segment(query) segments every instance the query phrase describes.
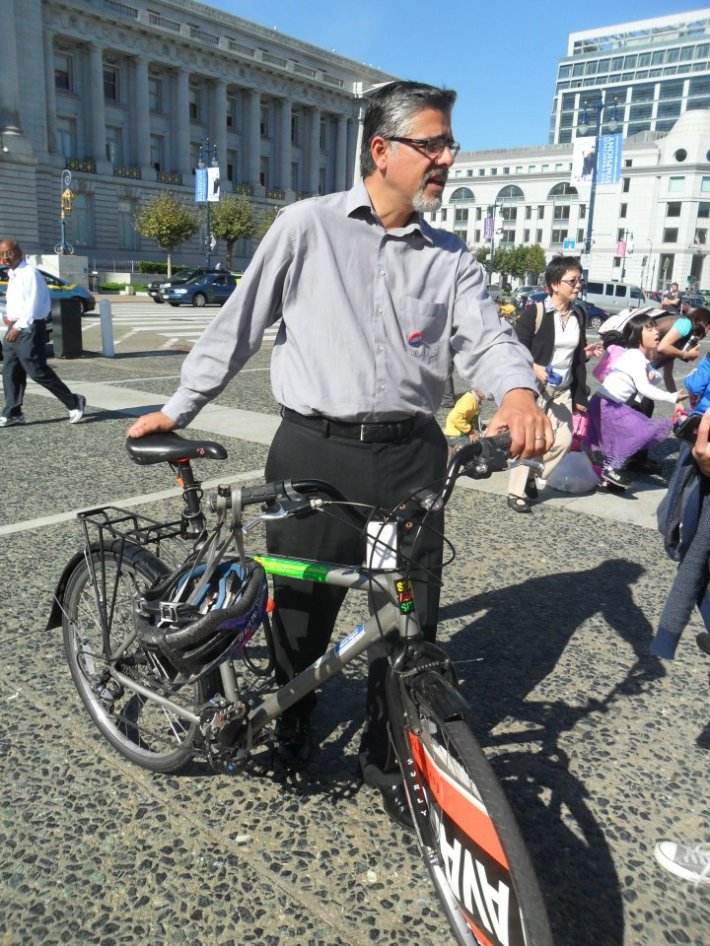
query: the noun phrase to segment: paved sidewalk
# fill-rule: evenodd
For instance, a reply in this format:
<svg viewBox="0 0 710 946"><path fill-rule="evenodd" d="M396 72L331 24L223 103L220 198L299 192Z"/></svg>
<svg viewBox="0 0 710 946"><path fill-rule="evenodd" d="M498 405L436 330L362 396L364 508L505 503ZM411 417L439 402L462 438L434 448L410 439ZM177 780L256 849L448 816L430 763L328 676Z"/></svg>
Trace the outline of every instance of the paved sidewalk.
<svg viewBox="0 0 710 946"><path fill-rule="evenodd" d="M112 360L95 356L54 363L63 379L89 399L86 420L72 427L59 403L31 385L26 400L27 427L0 430L3 470L0 539L4 595L0 595L0 792L1 946L136 946L292 946L450 946L452 939L414 845L385 819L376 793L357 784L356 762L365 693L365 660L323 688L314 719L318 747L315 760L298 779L272 769L259 778L217 776L198 763L179 776L155 776L125 762L100 738L72 686L59 631L44 631L54 589L64 566L82 545L75 511L110 503L159 517L174 517L180 505L170 470L130 464L122 444L131 417L161 405L177 384L183 352L160 349L163 338L145 333ZM447 510L447 535L457 552L444 574L440 638L456 662L476 729L513 805L541 882L558 946L659 946L662 942L710 946L710 891L676 879L656 865L652 846L663 838L692 842L708 840L708 667L692 640L703 624L693 615L674 662L653 661L648 648L675 571L663 552L653 517L663 481L643 476L631 498L602 495L545 498L530 516L517 515L505 507L506 476L482 482L462 481ZM266 350L200 415L190 430L226 443L229 459L196 465L205 485L217 482L258 483L278 414L271 394ZM363 617L362 600L351 594L337 625L338 640L350 632ZM675 445L669 441L661 455L665 477L673 468Z"/></svg>

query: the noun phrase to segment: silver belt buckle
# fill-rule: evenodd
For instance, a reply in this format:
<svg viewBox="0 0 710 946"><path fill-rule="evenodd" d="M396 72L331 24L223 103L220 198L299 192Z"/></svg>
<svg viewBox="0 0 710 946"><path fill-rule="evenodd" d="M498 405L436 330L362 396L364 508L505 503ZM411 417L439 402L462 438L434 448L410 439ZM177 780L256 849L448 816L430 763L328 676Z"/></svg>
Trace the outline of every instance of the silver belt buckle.
<svg viewBox="0 0 710 946"><path fill-rule="evenodd" d="M366 426L368 426L364 423L360 425L360 438L359 438L361 442L367 442L365 437L366 433Z"/></svg>

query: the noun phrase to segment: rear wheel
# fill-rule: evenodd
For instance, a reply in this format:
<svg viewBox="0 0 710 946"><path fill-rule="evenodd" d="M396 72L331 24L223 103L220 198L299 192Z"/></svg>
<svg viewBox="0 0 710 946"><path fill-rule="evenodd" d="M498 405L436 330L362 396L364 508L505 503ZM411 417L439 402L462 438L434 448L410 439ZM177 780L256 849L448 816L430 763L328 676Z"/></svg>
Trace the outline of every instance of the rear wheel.
<svg viewBox="0 0 710 946"><path fill-rule="evenodd" d="M431 700L431 689L421 687L422 676L402 677L392 671L388 688L391 735L400 765L421 851L457 942L465 946L552 946L553 942L545 908L534 871L511 809L492 770L466 721L450 709L461 704L453 685L439 679L437 689L445 698ZM449 708L444 716L429 703L441 703Z"/></svg>
<svg viewBox="0 0 710 946"><path fill-rule="evenodd" d="M219 676L215 674L175 690L177 675L141 645L137 638L134 623L133 595L144 592L171 571L164 563L142 547L126 544L121 562L117 543L104 549L103 558L107 607L113 611L106 645L103 640L102 623L90 570L85 558L81 560L69 578L63 602L63 632L65 649L72 677L87 710L104 737L127 759L149 770L167 773L181 768L192 756L199 725L184 718L174 709L153 701L132 687L132 682L168 699L182 708L196 714L218 688ZM101 586L102 555L97 549L92 555L97 578Z"/></svg>
<svg viewBox="0 0 710 946"><path fill-rule="evenodd" d="M598 331L602 324L603 320L598 316L593 316L589 318L588 326L589 328Z"/></svg>
<svg viewBox="0 0 710 946"><path fill-rule="evenodd" d="M198 307L204 307L207 301L207 297L202 293L196 293L193 298L193 306Z"/></svg>

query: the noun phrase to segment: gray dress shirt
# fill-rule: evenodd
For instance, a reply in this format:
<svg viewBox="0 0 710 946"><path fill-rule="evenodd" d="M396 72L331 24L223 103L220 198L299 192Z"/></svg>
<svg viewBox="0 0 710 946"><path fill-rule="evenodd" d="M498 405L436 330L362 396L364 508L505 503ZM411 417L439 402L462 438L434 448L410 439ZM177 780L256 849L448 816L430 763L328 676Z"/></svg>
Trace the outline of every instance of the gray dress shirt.
<svg viewBox="0 0 710 946"><path fill-rule="evenodd" d="M500 400L511 388L537 389L531 357L500 317L486 290L483 271L459 237L434 228L416 214L406 227L386 231L373 209L363 180L351 190L298 202L284 209L266 234L238 287L184 361L180 386L162 410L183 428L207 402L216 397L260 346L266 328L281 318L271 362L272 389L277 402L304 415L319 414L348 421L394 420L434 412L440 407L452 347L458 369L470 387L477 386Z"/></svg>

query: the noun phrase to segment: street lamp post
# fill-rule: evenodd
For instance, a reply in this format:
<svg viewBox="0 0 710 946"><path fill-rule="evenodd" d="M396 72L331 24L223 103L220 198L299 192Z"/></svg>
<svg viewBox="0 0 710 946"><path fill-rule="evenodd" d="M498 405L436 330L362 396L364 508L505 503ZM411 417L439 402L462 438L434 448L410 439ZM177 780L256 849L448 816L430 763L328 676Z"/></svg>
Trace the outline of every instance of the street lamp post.
<svg viewBox="0 0 710 946"><path fill-rule="evenodd" d="M626 260L627 256L632 255L634 249L633 240L633 234L634 233L625 228L624 233L623 245L622 264L620 278L620 282L624 283Z"/></svg>
<svg viewBox="0 0 710 946"><path fill-rule="evenodd" d="M496 202L487 206L487 217L484 226L484 238L488 238L490 241L489 266L489 275L488 284L491 286L493 270L493 261L495 245L495 215L497 210L502 209L502 205Z"/></svg>
<svg viewBox="0 0 710 946"><path fill-rule="evenodd" d="M605 90L598 101L590 104L584 102L581 119L578 129L583 135L590 129L587 120L588 111L594 112L594 159L592 163L592 171L588 212L584 249L586 266L583 270L584 284L586 288L589 274L589 266L593 241L593 224L597 182L597 164L599 153L599 143L601 135L602 117L607 105ZM609 123L609 129L614 132L616 125L616 108L617 100L615 96L612 106L613 110L612 117Z"/></svg>
<svg viewBox="0 0 710 946"><path fill-rule="evenodd" d="M75 195L71 189L72 175L69 169L62 170L61 181L60 208L60 241L54 248L55 253L59 255L71 255L75 252L73 246L66 241L66 218L72 213L72 204Z"/></svg>
<svg viewBox="0 0 710 946"><path fill-rule="evenodd" d="M198 169L200 176L196 183L196 202L205 202L205 261L207 269L211 268L211 253L215 243L212 238L211 227L211 202L219 199L219 173L210 175L207 171L207 167L218 169L219 165L216 145L210 145L210 141L207 137L200 145L198 160Z"/></svg>

